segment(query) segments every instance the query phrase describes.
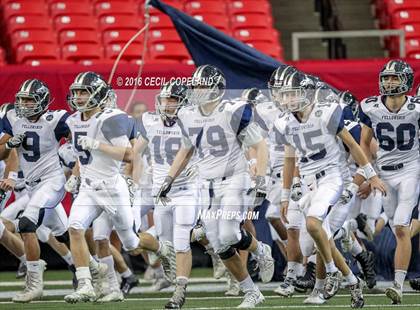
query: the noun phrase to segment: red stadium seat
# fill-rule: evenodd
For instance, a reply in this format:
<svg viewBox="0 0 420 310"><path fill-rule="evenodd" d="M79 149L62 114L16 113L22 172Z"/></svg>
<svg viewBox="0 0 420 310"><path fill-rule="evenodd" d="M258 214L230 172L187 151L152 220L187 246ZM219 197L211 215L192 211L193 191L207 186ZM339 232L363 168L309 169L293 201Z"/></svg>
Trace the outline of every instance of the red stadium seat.
<svg viewBox="0 0 420 310"><path fill-rule="evenodd" d="M391 15L392 14L396 12L401 10L405 10L420 9L420 1L416 0L391 0L387 1L384 1L385 3L387 13Z"/></svg>
<svg viewBox="0 0 420 310"><path fill-rule="evenodd" d="M110 31L105 31L102 35L102 39L103 43L105 46L111 44L122 43L124 44L128 42L137 32L138 31L132 30L112 30ZM132 43L141 43L143 40L143 36L141 35Z"/></svg>
<svg viewBox="0 0 420 310"><path fill-rule="evenodd" d="M137 13L138 8L138 4L136 3L124 1L102 1L104 2L97 3L95 7L95 11L96 15L100 17L104 15L112 15L116 14L121 15L136 15Z"/></svg>
<svg viewBox="0 0 420 310"><path fill-rule="evenodd" d="M25 16L32 15L47 16L47 6L42 2L31 1L33 2L25 1L14 1L4 5L3 11L4 17L7 21L8 19L14 16Z"/></svg>
<svg viewBox="0 0 420 310"><path fill-rule="evenodd" d="M406 50L406 57L409 58L413 58L420 59L415 55L420 55L420 39L411 39L406 41L406 46L405 44Z"/></svg>
<svg viewBox="0 0 420 310"><path fill-rule="evenodd" d="M99 65L111 65L115 62L113 60L107 59L83 59L76 62L78 63L78 64L86 66ZM126 61L121 61L124 62Z"/></svg>
<svg viewBox="0 0 420 310"><path fill-rule="evenodd" d="M150 31L148 40L149 40L151 44L159 43L164 42L181 42L181 39L175 29L155 29L155 30Z"/></svg>
<svg viewBox="0 0 420 310"><path fill-rule="evenodd" d="M19 30L21 31L14 32L11 36L11 44L14 49L23 44L30 43L56 43L56 36L54 32L53 31L45 30Z"/></svg>
<svg viewBox="0 0 420 310"><path fill-rule="evenodd" d="M228 4L228 10L231 15L245 14L250 13L265 15L271 15L271 9L270 5L268 1L263 1L259 0L251 1L250 0L246 1L236 0L238 1L233 1Z"/></svg>
<svg viewBox="0 0 420 310"><path fill-rule="evenodd" d="M59 59L38 59L36 60L28 60L23 63L26 65L35 66L54 65L60 65L64 64L68 65L73 63L70 61L63 60Z"/></svg>
<svg viewBox="0 0 420 310"><path fill-rule="evenodd" d="M19 46L16 51L16 59L17 63L23 63L29 60L52 59L59 59L59 50L56 44L43 43L30 43L24 44Z"/></svg>
<svg viewBox="0 0 420 310"><path fill-rule="evenodd" d="M184 6L182 3L178 2L167 3L169 2L167 1L165 1L165 3L170 5L175 8L181 11L184 11ZM159 15L163 15L165 16L166 14L159 10L153 7L150 7L149 10L149 14L152 16ZM144 6L142 5L140 5L140 14L144 14Z"/></svg>
<svg viewBox="0 0 420 310"><path fill-rule="evenodd" d="M73 16L69 16L65 15L67 16L60 16L55 19L55 28L58 33L62 31L69 30L96 30L96 20L90 16L79 16L75 15Z"/></svg>
<svg viewBox="0 0 420 310"><path fill-rule="evenodd" d="M77 61L85 59L103 59L103 50L102 46L98 44L84 43L78 43L76 44L72 44L66 45L62 47L62 58L66 60Z"/></svg>
<svg viewBox="0 0 420 310"><path fill-rule="evenodd" d="M115 14L114 15L102 16L99 20L99 27L102 32L104 31L113 30L128 30L130 29L139 31L142 25L141 26L141 21L138 16L123 15L119 15Z"/></svg>
<svg viewBox="0 0 420 310"><path fill-rule="evenodd" d="M210 0L197 0L195 1L191 1L186 3L185 6L185 12L191 15L207 13L211 13L215 14L226 15L226 6L224 2L222 1L217 2Z"/></svg>
<svg viewBox="0 0 420 310"><path fill-rule="evenodd" d="M150 57L152 60L163 59L172 59L180 61L184 60L189 59L191 58L187 50L183 44L175 43L158 43L160 44L155 44L151 46L150 51Z"/></svg>
<svg viewBox="0 0 420 310"><path fill-rule="evenodd" d="M210 25L219 30L226 31L230 30L229 20L226 16L222 16L218 14L213 14L209 13L209 14L194 15L194 18Z"/></svg>
<svg viewBox="0 0 420 310"><path fill-rule="evenodd" d="M279 34L277 30L273 29L264 29L253 28L249 29L241 29L237 30L233 33L235 38L244 42L256 41L267 42L278 42L279 38Z"/></svg>
<svg viewBox="0 0 420 310"><path fill-rule="evenodd" d="M163 29L174 28L174 26L171 20L168 16L164 15L155 15L150 17L150 30L157 29Z"/></svg>
<svg viewBox="0 0 420 310"><path fill-rule="evenodd" d="M91 3L83 2L79 2L61 1L63 2L58 2L50 4L50 15L54 18L59 16L68 15L68 16L75 15L89 16L92 15L92 8L90 4Z"/></svg>
<svg viewBox="0 0 420 310"><path fill-rule="evenodd" d="M6 54L4 49L0 47L0 65L2 65L6 64Z"/></svg>
<svg viewBox="0 0 420 310"><path fill-rule="evenodd" d="M269 28L272 29L272 17L268 15L266 17L262 18L260 14L244 14L240 15L236 15L232 17L231 22L231 27L233 30L240 29L265 28L265 29Z"/></svg>
<svg viewBox="0 0 420 310"><path fill-rule="evenodd" d="M393 28L400 28L401 26L402 25L412 23L420 23L420 10L404 10L396 12L392 16L392 22Z"/></svg>
<svg viewBox="0 0 420 310"><path fill-rule="evenodd" d="M249 42L248 45L265 54L274 58L278 59L282 59L283 57L283 52L279 44L274 43L260 42Z"/></svg>
<svg viewBox="0 0 420 310"><path fill-rule="evenodd" d="M63 45L77 43L94 43L98 44L100 41L97 32L92 30L65 30L67 31L62 31L59 36L59 41L60 45Z"/></svg>
<svg viewBox="0 0 420 310"><path fill-rule="evenodd" d="M43 30L51 30L52 26L50 20L47 18L43 16L15 16L11 18L10 18L7 24L8 33L13 33L20 30L36 30L34 29Z"/></svg>
<svg viewBox="0 0 420 310"><path fill-rule="evenodd" d="M406 39L412 38L415 37L420 37L420 23L412 23L408 24L404 24L402 29L405 31L405 35Z"/></svg>
<svg viewBox="0 0 420 310"><path fill-rule="evenodd" d="M122 59L127 61L139 59L141 58L143 51L143 44L139 43L132 43L125 51L121 58ZM123 48L125 44L112 44L107 46L106 47L105 52L106 58L111 59L116 59L120 52Z"/></svg>

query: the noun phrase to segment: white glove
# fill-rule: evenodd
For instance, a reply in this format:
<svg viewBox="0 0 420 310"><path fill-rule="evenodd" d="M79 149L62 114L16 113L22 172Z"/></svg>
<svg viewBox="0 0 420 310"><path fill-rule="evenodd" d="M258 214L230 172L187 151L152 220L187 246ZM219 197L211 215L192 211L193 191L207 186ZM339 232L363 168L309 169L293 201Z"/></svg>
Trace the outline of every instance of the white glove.
<svg viewBox="0 0 420 310"><path fill-rule="evenodd" d="M340 197L339 201L341 205L345 205L349 203L351 200L353 196L355 196L359 188L359 186L354 183L350 183L343 191L343 192Z"/></svg>
<svg viewBox="0 0 420 310"><path fill-rule="evenodd" d="M71 175L65 184L64 187L65 190L70 193L75 194L78 192L80 184L80 177L74 176L76 175Z"/></svg>
<svg viewBox="0 0 420 310"><path fill-rule="evenodd" d="M20 147L24 140L26 135L24 134L17 134L9 139L6 143L6 148L9 149L16 148Z"/></svg>
<svg viewBox="0 0 420 310"><path fill-rule="evenodd" d="M79 136L77 141L78 145L80 145L83 150L89 150L87 151L99 149L99 146L100 142L96 140L86 136Z"/></svg>
<svg viewBox="0 0 420 310"><path fill-rule="evenodd" d="M300 178L296 177L294 177L293 180L293 184L292 184L290 196L291 200L295 201L299 201L302 197L302 189L300 181Z"/></svg>

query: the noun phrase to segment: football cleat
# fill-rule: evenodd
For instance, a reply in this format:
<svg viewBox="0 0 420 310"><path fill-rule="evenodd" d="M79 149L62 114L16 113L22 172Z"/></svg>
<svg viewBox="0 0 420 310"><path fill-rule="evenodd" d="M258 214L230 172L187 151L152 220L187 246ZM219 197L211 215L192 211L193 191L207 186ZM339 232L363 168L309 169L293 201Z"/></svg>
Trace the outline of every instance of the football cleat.
<svg viewBox="0 0 420 310"><path fill-rule="evenodd" d="M362 288L362 284L359 278L358 281L356 284L352 285L349 286L351 298L351 308L362 308L364 305L364 300Z"/></svg>
<svg viewBox="0 0 420 310"><path fill-rule="evenodd" d="M340 286L342 275L340 271L335 271L337 272L327 273L326 276L324 288L323 297L327 300L331 298L337 293Z"/></svg>
<svg viewBox="0 0 420 310"><path fill-rule="evenodd" d="M385 294L392 302L392 304L401 304L402 300L402 288L399 284L394 281L393 286L394 287L390 287L385 290Z"/></svg>
<svg viewBox="0 0 420 310"><path fill-rule="evenodd" d="M295 290L294 283L295 280L289 277L287 277L283 283L281 283L279 287L274 290L275 293L283 297L290 297L294 294Z"/></svg>
<svg viewBox="0 0 420 310"><path fill-rule="evenodd" d="M82 279L78 282L78 286L75 292L65 296L64 298L65 302L70 303L87 302L91 302L95 300L96 300L95 290L94 289L90 281L86 281Z"/></svg>
<svg viewBox="0 0 420 310"><path fill-rule="evenodd" d="M311 293L303 302L305 304L311 304L320 305L326 303L326 301L323 296L323 292L321 290L314 288Z"/></svg>
<svg viewBox="0 0 420 310"><path fill-rule="evenodd" d="M131 289L139 285L139 280L134 273L132 275L126 278L124 277L122 277L120 288L123 294L126 295L131 291Z"/></svg>
<svg viewBox="0 0 420 310"><path fill-rule="evenodd" d="M264 302L265 299L261 292L260 293L259 289L254 290L256 291L250 291L246 292L244 298L242 302L237 308L255 308L255 306L263 302Z"/></svg>

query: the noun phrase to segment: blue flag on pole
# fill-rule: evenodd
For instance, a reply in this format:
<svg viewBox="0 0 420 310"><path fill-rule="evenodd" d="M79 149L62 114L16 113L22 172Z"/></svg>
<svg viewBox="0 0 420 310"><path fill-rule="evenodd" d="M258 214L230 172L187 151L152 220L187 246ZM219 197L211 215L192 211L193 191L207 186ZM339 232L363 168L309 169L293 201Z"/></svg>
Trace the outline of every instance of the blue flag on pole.
<svg viewBox="0 0 420 310"><path fill-rule="evenodd" d="M220 31L194 18L159 0L151 0L150 4L165 13L170 17L178 32L182 40L192 57L197 66L208 64L218 67L225 74L228 89L243 89L253 87L263 89L267 89L267 83L273 71L281 65L278 61L227 35Z"/></svg>

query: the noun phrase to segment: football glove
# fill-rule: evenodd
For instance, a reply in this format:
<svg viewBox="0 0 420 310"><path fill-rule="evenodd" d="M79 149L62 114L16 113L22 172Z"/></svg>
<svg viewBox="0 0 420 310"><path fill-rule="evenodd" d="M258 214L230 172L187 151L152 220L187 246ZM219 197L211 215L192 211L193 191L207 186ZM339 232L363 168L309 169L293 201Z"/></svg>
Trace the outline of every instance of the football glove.
<svg viewBox="0 0 420 310"><path fill-rule="evenodd" d="M300 179L296 177L297 178L293 178L293 183L291 187L290 198L291 200L295 201L299 201L302 197L302 188L301 184Z"/></svg>
<svg viewBox="0 0 420 310"><path fill-rule="evenodd" d="M160 189L156 197L156 204L158 204L160 200L161 202L165 207L170 201L170 198L167 197L167 194L170 192L172 184L174 180L174 178L170 176L166 176L164 181L160 188Z"/></svg>
<svg viewBox="0 0 420 310"><path fill-rule="evenodd" d="M20 147L24 140L26 136L25 134L17 134L9 139L6 143L6 148L9 149L16 148Z"/></svg>
<svg viewBox="0 0 420 310"><path fill-rule="evenodd" d="M83 150L85 150L89 151L98 149L99 147L100 142L96 140L86 136L79 136L77 142Z"/></svg>
<svg viewBox="0 0 420 310"><path fill-rule="evenodd" d="M255 186L251 188L247 191L247 195L249 195L253 192L255 192L255 196L253 205L256 207L261 205L266 197L267 193L267 189L264 176L256 176L255 179Z"/></svg>
<svg viewBox="0 0 420 310"><path fill-rule="evenodd" d="M75 194L78 192L80 184L80 177L73 175L71 175L65 184L64 187L65 190L70 193Z"/></svg>

